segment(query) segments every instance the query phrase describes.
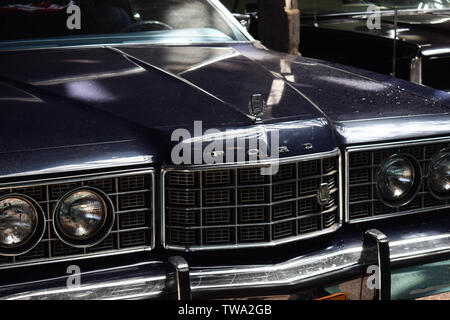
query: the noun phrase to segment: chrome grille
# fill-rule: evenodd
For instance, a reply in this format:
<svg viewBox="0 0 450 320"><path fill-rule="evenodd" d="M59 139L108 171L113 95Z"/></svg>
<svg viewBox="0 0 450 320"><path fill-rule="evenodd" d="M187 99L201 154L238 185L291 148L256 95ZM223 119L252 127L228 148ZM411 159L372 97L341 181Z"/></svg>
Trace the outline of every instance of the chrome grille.
<svg viewBox="0 0 450 320"><path fill-rule="evenodd" d="M220 209L213 209L205 210L204 213L204 224L207 225L213 225L230 224L233 222L232 215L232 210L228 208L224 208ZM186 211L181 210L180 212L183 214L186 214ZM194 219L192 219L192 225L194 225Z"/></svg>
<svg viewBox="0 0 450 320"><path fill-rule="evenodd" d="M252 164L239 166L203 167L184 168L180 169L174 168L163 170L164 213L163 241L166 248L198 250L216 248L227 248L239 246L249 247L283 243L334 231L340 226L339 179L339 150L324 155L302 159L291 159L280 162L278 173L272 176L261 175L261 166ZM321 183L329 183L332 195L329 205L319 205L317 198L317 193Z"/></svg>
<svg viewBox="0 0 450 320"><path fill-rule="evenodd" d="M231 240L230 228L216 228L214 229L207 229L203 231L205 244L213 245L216 244L226 244L230 242Z"/></svg>
<svg viewBox="0 0 450 320"><path fill-rule="evenodd" d="M310 218L300 219L299 222L299 233L303 233L315 231L316 230L318 225L318 221L317 217L308 217Z"/></svg>
<svg viewBox="0 0 450 320"><path fill-rule="evenodd" d="M211 170L213 171L205 172L204 185L208 186L223 185L229 185L231 182L232 177L231 176L230 172L221 170Z"/></svg>
<svg viewBox="0 0 450 320"><path fill-rule="evenodd" d="M148 201L148 195L144 193L131 193L133 194L119 195L119 208L122 212L122 210L127 210L138 209L146 206L146 202Z"/></svg>
<svg viewBox="0 0 450 320"><path fill-rule="evenodd" d="M94 246L87 249L86 248L87 252L97 252L110 249L111 248L116 246L115 241L117 241L116 237L114 235L110 235L100 243Z"/></svg>
<svg viewBox="0 0 450 320"><path fill-rule="evenodd" d="M243 224L247 223L256 222L264 222L265 218L265 214L266 208L262 207L247 207L243 208L239 208L240 212L239 216L240 220L239 222Z"/></svg>
<svg viewBox="0 0 450 320"><path fill-rule="evenodd" d="M179 172L174 172L174 174L170 176L170 185L175 186L194 186L195 184L195 173L183 172L177 173Z"/></svg>
<svg viewBox="0 0 450 320"><path fill-rule="evenodd" d="M70 190L81 186L81 182L76 182L74 183L64 183L52 185L50 187L50 199L52 200L56 200L60 198Z"/></svg>
<svg viewBox="0 0 450 320"><path fill-rule="evenodd" d="M276 221L277 220L281 220L287 218L293 217L295 214L295 204L291 202L289 203L283 203L276 205L273 206L272 213L272 220Z"/></svg>
<svg viewBox="0 0 450 320"><path fill-rule="evenodd" d="M85 184L90 186L101 190L105 192L106 193L112 193L114 190L113 180L111 179L99 179L101 180L86 181L86 183Z"/></svg>
<svg viewBox="0 0 450 320"><path fill-rule="evenodd" d="M8 187L0 186L0 196L12 193L18 193L26 195L34 199L43 209L46 219L46 228L43 239L30 251L24 254L13 257L5 257L0 255L0 265L11 264L23 262L58 259L62 257L84 256L92 253L119 252L133 248L140 249L152 248L154 244L153 233L153 171L135 171L112 174L105 174L86 177L75 178L68 180L57 179L41 183L26 182L18 183ZM114 206L116 214L115 224L110 234L103 241L96 245L85 249L76 248L63 243L56 235L53 230L52 219L53 210L61 197L71 190L83 186L90 186L103 191L111 200Z"/></svg>
<svg viewBox="0 0 450 320"><path fill-rule="evenodd" d="M347 169L348 171L346 180L347 190L347 219L351 222L356 222L427 211L432 211L437 209L450 207L450 200L440 200L436 198L430 193L426 182L429 164L432 157L441 150L450 146L450 140L440 139L427 140L411 141L397 144L393 144L374 146L368 146L349 148L347 154ZM408 154L416 159L420 164L422 171L422 185L416 197L408 204L399 208L393 208L380 201L377 193L376 182L377 173L384 161L389 157L398 153Z"/></svg>
<svg viewBox="0 0 450 320"><path fill-rule="evenodd" d="M262 226L257 226L253 227L243 227L238 229L239 231L239 241L245 243L243 242L264 241L266 240L266 228Z"/></svg>
<svg viewBox="0 0 450 320"><path fill-rule="evenodd" d="M231 201L231 190L227 189L228 190L213 190L205 191L204 196L204 204L205 206L214 205L225 205L230 203ZM246 198L250 199L250 196Z"/></svg>

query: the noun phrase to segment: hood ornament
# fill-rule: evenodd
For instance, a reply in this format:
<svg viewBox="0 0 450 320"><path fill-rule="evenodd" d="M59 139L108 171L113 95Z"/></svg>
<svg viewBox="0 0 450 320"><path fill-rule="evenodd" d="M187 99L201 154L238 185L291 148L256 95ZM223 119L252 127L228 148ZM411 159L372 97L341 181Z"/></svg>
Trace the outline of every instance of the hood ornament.
<svg viewBox="0 0 450 320"><path fill-rule="evenodd" d="M250 115L254 117L254 123L257 124L261 124L262 122L262 118L264 114L266 108L266 104L261 94L253 94L249 103L249 111Z"/></svg>

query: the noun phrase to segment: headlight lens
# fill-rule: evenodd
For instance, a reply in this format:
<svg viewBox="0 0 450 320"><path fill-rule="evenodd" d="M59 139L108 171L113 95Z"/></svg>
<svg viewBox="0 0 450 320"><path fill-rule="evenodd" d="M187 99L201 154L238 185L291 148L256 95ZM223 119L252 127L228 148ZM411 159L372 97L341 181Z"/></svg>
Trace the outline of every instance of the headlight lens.
<svg viewBox="0 0 450 320"><path fill-rule="evenodd" d="M377 177L377 186L379 194L384 202L390 206L397 207L404 205L412 200L420 186L421 175L420 172L420 167L414 159L405 155L394 155L384 162L379 171Z"/></svg>
<svg viewBox="0 0 450 320"><path fill-rule="evenodd" d="M38 213L36 208L27 199L16 196L10 196L12 197L7 197L0 200L0 247L5 248L15 248L24 244L33 236L38 224Z"/></svg>
<svg viewBox="0 0 450 320"><path fill-rule="evenodd" d="M56 217L58 225L64 234L74 239L85 239L94 235L104 224L107 212L106 205L102 198L94 192L81 190L73 193L66 197L62 202Z"/></svg>
<svg viewBox="0 0 450 320"><path fill-rule="evenodd" d="M104 239L111 229L114 221L114 216L112 206L108 201L106 196L100 191L88 189L85 188L72 191L61 199L56 208L54 214L54 224L57 235L65 242L71 245L76 246L85 247L93 245Z"/></svg>
<svg viewBox="0 0 450 320"><path fill-rule="evenodd" d="M450 149L445 149L435 156L430 163L429 169L428 180L428 184L431 191L434 195L440 199L446 199L450 198Z"/></svg>

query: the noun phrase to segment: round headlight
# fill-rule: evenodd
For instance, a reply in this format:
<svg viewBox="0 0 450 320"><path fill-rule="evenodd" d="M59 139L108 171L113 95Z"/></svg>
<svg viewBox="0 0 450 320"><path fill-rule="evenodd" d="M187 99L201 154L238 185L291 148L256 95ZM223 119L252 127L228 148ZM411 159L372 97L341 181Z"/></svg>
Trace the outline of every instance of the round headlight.
<svg viewBox="0 0 450 320"><path fill-rule="evenodd" d="M394 155L385 161L380 168L377 175L377 185L378 193L384 203L392 207L399 207L408 203L414 198L421 185L421 171L419 165L415 159L407 155Z"/></svg>
<svg viewBox="0 0 450 320"><path fill-rule="evenodd" d="M114 222L114 214L112 206L107 196L100 191L87 188L83 188L74 190L64 196L59 202L54 211L54 223L55 231L60 238L65 242L73 246L86 247L94 245L104 239L109 233Z"/></svg>
<svg viewBox="0 0 450 320"><path fill-rule="evenodd" d="M428 177L428 185L430 190L434 196L440 199L450 199L450 149L445 149L439 153L431 160L429 168Z"/></svg>
<svg viewBox="0 0 450 320"><path fill-rule="evenodd" d="M7 255L16 255L24 253L33 248L42 237L45 226L44 219L42 211L34 201L26 196L12 194L0 198L0 254Z"/></svg>

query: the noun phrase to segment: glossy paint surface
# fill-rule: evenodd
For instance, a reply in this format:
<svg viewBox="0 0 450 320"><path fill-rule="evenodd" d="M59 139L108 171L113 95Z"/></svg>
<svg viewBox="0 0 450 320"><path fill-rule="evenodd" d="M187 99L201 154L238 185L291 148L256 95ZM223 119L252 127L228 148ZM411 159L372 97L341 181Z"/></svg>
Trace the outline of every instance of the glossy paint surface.
<svg viewBox="0 0 450 320"><path fill-rule="evenodd" d="M278 127L284 143L291 151L286 157L307 153L298 143L314 143L316 152L331 150L339 144L380 140L371 133L383 123L390 131L388 138L412 137L415 133L414 127L433 128L432 135L449 134L449 96L443 93L378 75L320 61L267 51L250 44L204 46L129 46L6 51L0 53L0 76L1 112L3 116L0 162L3 176L40 172L45 173L47 168L69 169L83 164L119 162L123 159L137 159L137 163L167 161L173 144L170 140L171 133L178 128L193 130L194 121L202 121L203 128L235 129L256 130L247 107L252 94L261 93L268 104L262 129ZM407 128L396 125L397 121L414 121L414 125ZM417 132L417 136L427 136L432 131ZM12 153L17 161L10 162ZM349 129L359 125L364 129Z"/></svg>

